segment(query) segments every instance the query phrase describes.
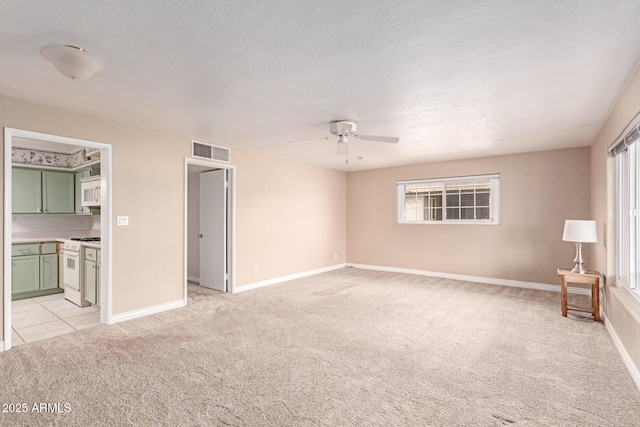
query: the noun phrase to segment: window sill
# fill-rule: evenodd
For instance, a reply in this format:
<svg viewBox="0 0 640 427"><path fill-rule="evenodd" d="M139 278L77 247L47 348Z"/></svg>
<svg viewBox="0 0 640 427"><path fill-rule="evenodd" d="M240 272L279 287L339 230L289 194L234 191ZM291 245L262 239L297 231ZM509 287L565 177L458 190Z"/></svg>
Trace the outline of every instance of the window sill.
<svg viewBox="0 0 640 427"><path fill-rule="evenodd" d="M612 297L615 297L629 314L633 317L638 324L640 324L640 295L623 284L616 284L612 286L607 286Z"/></svg>
<svg viewBox="0 0 640 427"><path fill-rule="evenodd" d="M500 225L500 222L482 221L475 221L453 220L448 220L446 221L398 221L397 224L422 225L478 225L483 226Z"/></svg>

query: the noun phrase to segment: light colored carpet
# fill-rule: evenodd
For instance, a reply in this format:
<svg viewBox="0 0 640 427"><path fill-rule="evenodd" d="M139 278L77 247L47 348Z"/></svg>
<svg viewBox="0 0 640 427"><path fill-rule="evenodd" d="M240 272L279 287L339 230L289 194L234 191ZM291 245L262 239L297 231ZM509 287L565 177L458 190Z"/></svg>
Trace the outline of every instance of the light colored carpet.
<svg viewBox="0 0 640 427"><path fill-rule="evenodd" d="M602 324L577 315L561 316L558 293L503 287L401 274L345 269L233 295L189 285L189 307L110 326L101 326L0 352L0 402L25 403L69 403L70 413L0 413L0 426L60 425L65 426L180 426L203 425L300 426L402 425L419 426L640 426L640 396Z"/></svg>

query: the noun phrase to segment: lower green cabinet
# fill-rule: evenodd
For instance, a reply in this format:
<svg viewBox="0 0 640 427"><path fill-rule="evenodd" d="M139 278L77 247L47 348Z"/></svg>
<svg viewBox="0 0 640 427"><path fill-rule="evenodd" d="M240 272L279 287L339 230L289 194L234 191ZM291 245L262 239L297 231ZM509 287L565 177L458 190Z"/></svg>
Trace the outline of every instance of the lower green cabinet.
<svg viewBox="0 0 640 427"><path fill-rule="evenodd" d="M12 245L12 295L13 299L27 298L40 295L44 295L52 293L59 288L59 282L58 278L59 268L59 257L56 250L56 242L50 243L34 243L16 244Z"/></svg>
<svg viewBox="0 0 640 427"><path fill-rule="evenodd" d="M58 254L52 254L48 255L40 255L40 289L53 289L58 287Z"/></svg>
<svg viewBox="0 0 640 427"><path fill-rule="evenodd" d="M29 255L27 256L16 256L12 257L12 294L37 291L40 289L40 255Z"/></svg>
<svg viewBox="0 0 640 427"><path fill-rule="evenodd" d="M99 305L100 279L100 250L92 248L85 248L85 255L84 281L85 291L85 300L95 305Z"/></svg>
<svg viewBox="0 0 640 427"><path fill-rule="evenodd" d="M101 279L100 281L101 270L101 266L100 261L96 263L96 298L96 305L100 305L100 285ZM98 259L99 261L100 259L100 251L98 251Z"/></svg>

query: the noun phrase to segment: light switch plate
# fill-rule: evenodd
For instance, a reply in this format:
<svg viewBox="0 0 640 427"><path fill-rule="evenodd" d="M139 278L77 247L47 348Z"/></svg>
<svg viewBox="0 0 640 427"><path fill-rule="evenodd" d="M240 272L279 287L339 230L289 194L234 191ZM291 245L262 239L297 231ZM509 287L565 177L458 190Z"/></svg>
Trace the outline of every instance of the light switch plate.
<svg viewBox="0 0 640 427"><path fill-rule="evenodd" d="M120 226L128 226L128 216L117 216L117 225Z"/></svg>

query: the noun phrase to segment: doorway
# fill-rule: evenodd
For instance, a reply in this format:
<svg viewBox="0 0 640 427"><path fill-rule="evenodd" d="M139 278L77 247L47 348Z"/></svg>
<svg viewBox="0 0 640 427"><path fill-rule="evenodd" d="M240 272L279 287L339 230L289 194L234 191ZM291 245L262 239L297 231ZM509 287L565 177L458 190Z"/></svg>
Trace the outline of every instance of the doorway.
<svg viewBox="0 0 640 427"><path fill-rule="evenodd" d="M112 250L111 245L111 224L112 212L111 208L112 150L111 145L93 141L83 140L10 128L4 128L4 225L4 251L3 292L4 302L3 306L4 320L4 351L12 347L12 267L13 213L13 191L12 185L13 175L12 148L17 141L31 140L53 149L72 146L81 147L99 154L101 196L100 217L96 229L100 231L101 243L100 258L95 262L100 262L101 266L99 276L100 283L98 291L101 303L99 310L100 323L107 324L111 323L112 312L111 277Z"/></svg>
<svg viewBox="0 0 640 427"><path fill-rule="evenodd" d="M185 163L184 264L185 268L184 279L184 289L185 303L187 303L188 283L196 284L201 286L226 292L234 292L235 282L235 166L223 163L186 158Z"/></svg>

